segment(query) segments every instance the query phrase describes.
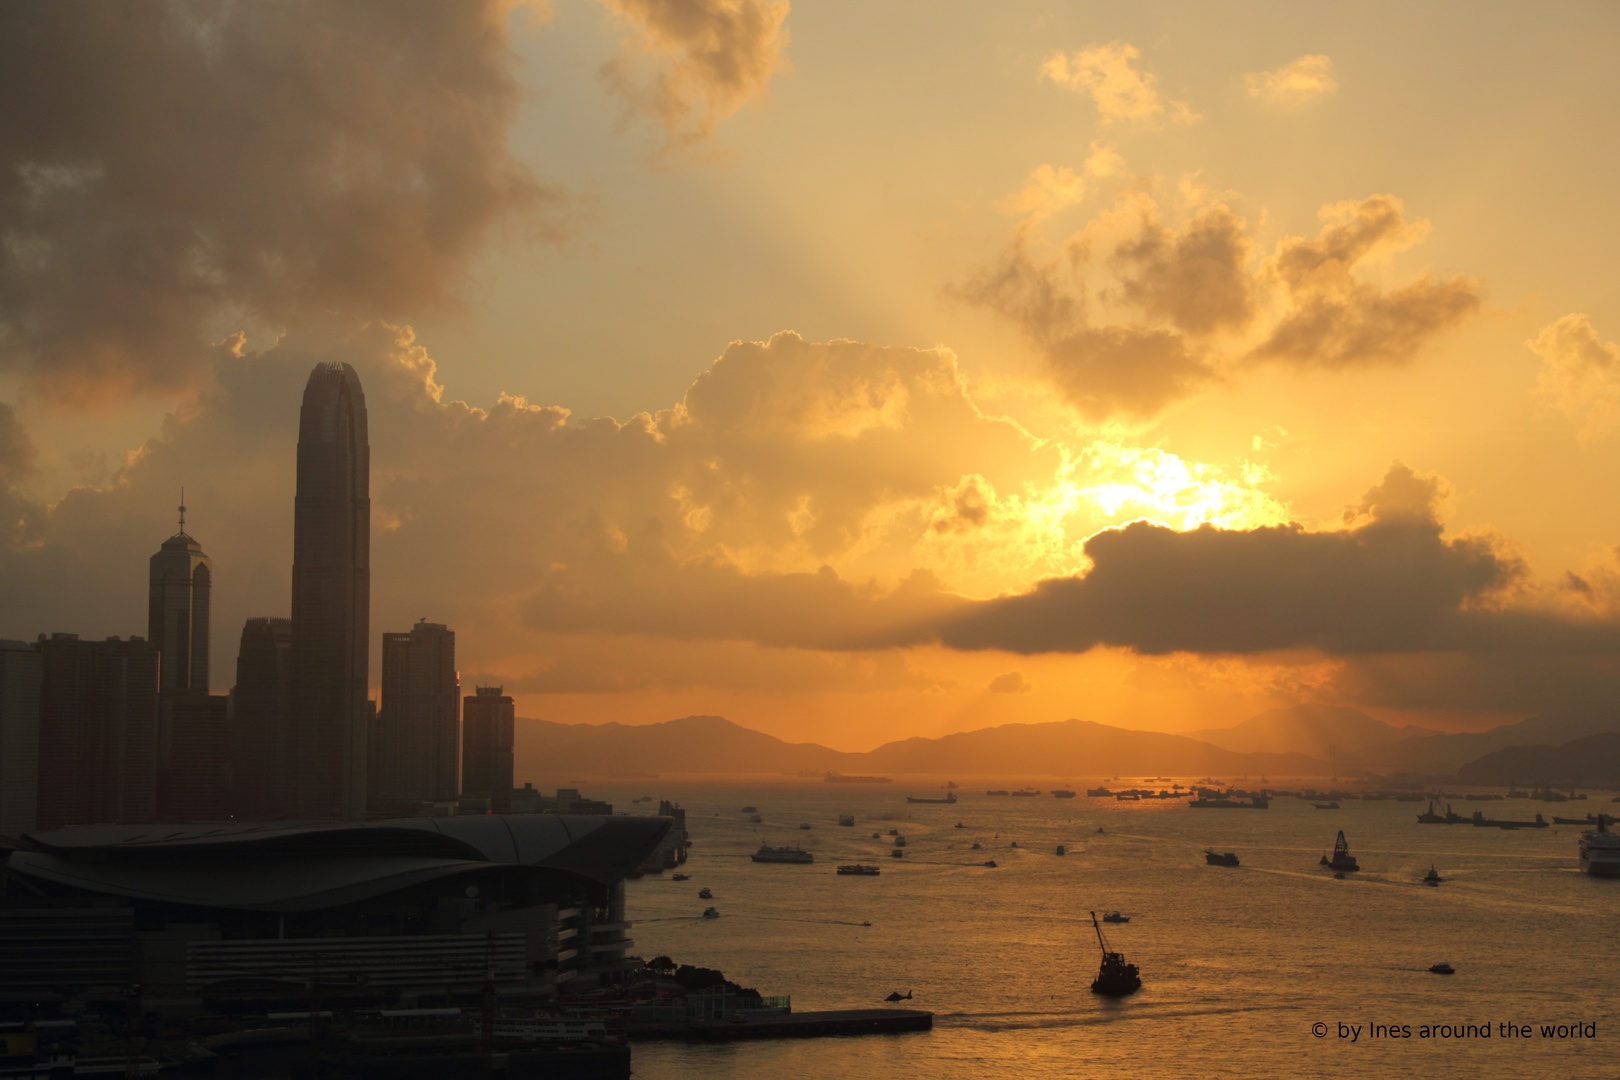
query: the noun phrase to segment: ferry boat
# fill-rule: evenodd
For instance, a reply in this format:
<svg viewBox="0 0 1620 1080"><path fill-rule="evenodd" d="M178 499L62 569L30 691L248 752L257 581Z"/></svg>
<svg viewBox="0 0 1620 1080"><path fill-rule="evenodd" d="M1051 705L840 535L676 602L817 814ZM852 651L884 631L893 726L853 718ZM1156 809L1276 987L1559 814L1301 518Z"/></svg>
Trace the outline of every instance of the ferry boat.
<svg viewBox="0 0 1620 1080"><path fill-rule="evenodd" d="M1215 853L1212 848L1206 850L1206 864L1214 866L1236 867L1240 865L1238 856L1234 853Z"/></svg>
<svg viewBox="0 0 1620 1080"><path fill-rule="evenodd" d="M877 866L862 864L846 864L837 867L836 874L846 876L878 876L881 872Z"/></svg>
<svg viewBox="0 0 1620 1080"><path fill-rule="evenodd" d="M751 856L752 861L766 863L783 863L806 864L813 863L813 854L798 848L788 847L772 847L767 844L762 844L759 850Z"/></svg>
<svg viewBox="0 0 1620 1080"><path fill-rule="evenodd" d="M1325 855L1320 859L1320 865L1326 866L1338 872L1357 871L1359 867L1355 858L1350 855L1348 845L1343 830L1339 830L1337 835L1332 858Z"/></svg>
<svg viewBox="0 0 1620 1080"><path fill-rule="evenodd" d="M1592 876L1607 877L1620 877L1620 836L1607 830L1600 815L1598 826L1595 830L1583 831L1579 845L1580 868Z"/></svg>
<svg viewBox="0 0 1620 1080"><path fill-rule="evenodd" d="M940 798L915 797L908 795L906 799L907 804L954 804L958 801L953 791L948 791L945 797Z"/></svg>

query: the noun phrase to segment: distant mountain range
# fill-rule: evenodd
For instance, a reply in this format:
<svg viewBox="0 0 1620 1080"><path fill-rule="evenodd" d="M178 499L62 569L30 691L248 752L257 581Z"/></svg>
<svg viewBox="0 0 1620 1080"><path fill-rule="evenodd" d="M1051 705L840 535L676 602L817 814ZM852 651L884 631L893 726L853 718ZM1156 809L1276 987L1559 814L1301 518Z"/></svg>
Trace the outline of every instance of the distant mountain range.
<svg viewBox="0 0 1620 1080"><path fill-rule="evenodd" d="M1620 733L1608 732L1578 739L1561 746L1515 745L1488 754L1458 769L1458 779L1467 784L1572 787L1620 787Z"/></svg>
<svg viewBox="0 0 1620 1080"><path fill-rule="evenodd" d="M1231 728L1202 730L1183 735L1126 729L1078 719L1034 724L1010 724L935 738L914 738L888 743L866 753L841 752L813 743L791 743L714 716L692 716L650 725L570 724L519 718L518 776L547 778L738 773L798 773L1016 775L1079 777L1164 775L1238 777L1316 776L1405 773L1448 776L1466 764L1511 748L1538 747L1548 750L1597 733L1620 731L1620 718L1587 715L1537 717L1482 733L1454 735L1414 726L1395 727L1348 707L1305 705L1263 713ZM1542 780L1525 772L1498 782L1538 783Z"/></svg>

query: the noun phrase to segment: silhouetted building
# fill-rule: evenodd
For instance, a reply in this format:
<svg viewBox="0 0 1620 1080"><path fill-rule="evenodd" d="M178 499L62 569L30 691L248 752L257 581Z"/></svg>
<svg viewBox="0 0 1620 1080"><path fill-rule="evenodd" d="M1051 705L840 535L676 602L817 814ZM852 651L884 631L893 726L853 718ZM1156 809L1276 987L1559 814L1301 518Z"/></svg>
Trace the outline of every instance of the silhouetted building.
<svg viewBox="0 0 1620 1080"><path fill-rule="evenodd" d="M0 835L15 837L35 828L37 817L37 786L39 758L40 652L34 645L19 641L0 640Z"/></svg>
<svg viewBox="0 0 1620 1080"><path fill-rule="evenodd" d="M375 757L381 773L375 780L374 799L383 803L453 800L458 792L459 679L455 664L455 633L443 625L422 620L408 632L383 634L381 697L377 723L381 744Z"/></svg>
<svg viewBox="0 0 1620 1080"><path fill-rule="evenodd" d="M156 769L158 694L160 660L158 649L141 638L81 641L73 633L40 637L41 671L39 718L38 827L48 829L65 825L103 823L149 823L156 819Z"/></svg>
<svg viewBox="0 0 1620 1080"><path fill-rule="evenodd" d="M291 696L284 811L290 816L306 819L352 819L364 817L367 797L367 724L369 604L369 455L366 406L360 382L351 364L317 363L307 382L301 409L297 462L292 589Z"/></svg>
<svg viewBox="0 0 1620 1080"><path fill-rule="evenodd" d="M512 697L503 695L503 687L480 687L473 695L465 697L463 703L463 759L462 792L471 795L483 795L499 800L510 800L513 787L513 760L515 707Z"/></svg>
<svg viewBox="0 0 1620 1080"><path fill-rule="evenodd" d="M242 629L236 667L236 683L232 692L233 776L229 811L238 819L261 820L277 817L283 810L283 800L279 797L287 767L292 631L291 619L270 617L247 618Z"/></svg>
<svg viewBox="0 0 1620 1080"><path fill-rule="evenodd" d="M160 818L166 822L204 822L225 820L230 810L227 793L232 781L232 749L227 696L191 693L173 698L169 719L171 765L160 793Z"/></svg>
<svg viewBox="0 0 1620 1080"><path fill-rule="evenodd" d="M170 803L181 790L188 805L194 804L196 786L215 783L209 777L184 775L176 759L176 712L179 702L188 697L208 698L209 682L211 562L196 539L185 533L185 505L180 506L179 530L149 560L148 640L161 653L157 750L157 810L160 820L179 821L197 820ZM222 758L210 759L212 739L205 739L203 745L189 745L179 752L188 763L202 766L210 776L229 764ZM188 707L193 722L188 725L187 737L195 739L200 733L194 718L214 708L223 716L223 699L218 705L194 704Z"/></svg>

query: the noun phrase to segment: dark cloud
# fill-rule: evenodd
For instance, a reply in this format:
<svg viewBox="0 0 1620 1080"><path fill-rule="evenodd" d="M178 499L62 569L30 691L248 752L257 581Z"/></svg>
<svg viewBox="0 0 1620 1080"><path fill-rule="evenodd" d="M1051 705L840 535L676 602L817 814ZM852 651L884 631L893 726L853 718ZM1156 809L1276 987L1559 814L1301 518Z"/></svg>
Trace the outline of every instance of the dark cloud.
<svg viewBox="0 0 1620 1080"><path fill-rule="evenodd" d="M1289 308L1254 352L1254 359L1279 360L1336 368L1372 363L1406 362L1439 333L1454 326L1478 309L1480 299L1476 283L1461 277L1439 282L1423 274L1394 289L1384 290L1353 278L1352 273L1361 263L1418 244L1428 232L1428 221L1406 222L1401 200L1389 195L1375 195L1358 202L1343 202L1323 208L1324 225L1316 239L1288 238L1279 243L1265 270L1286 292Z"/></svg>
<svg viewBox="0 0 1620 1080"><path fill-rule="evenodd" d="M468 261L498 222L545 205L553 196L507 151L506 134L520 101L499 3L368 2L62 3L0 5L0 356L0 364L24 371L37 390L61 402L110 396L132 389L185 387L208 373L208 343L250 324L275 332L301 316L397 317L450 298Z"/></svg>
<svg viewBox="0 0 1620 1080"><path fill-rule="evenodd" d="M1204 335L1220 330L1241 331L1255 318L1254 283L1248 267L1253 245L1246 232L1246 221L1218 202L1202 208L1179 234L1150 217L1138 235L1117 245L1109 262L1119 275L1122 294L1150 316L1164 319L1185 333Z"/></svg>
<svg viewBox="0 0 1620 1080"><path fill-rule="evenodd" d="M1561 624L1550 617L1494 611L1494 603L1526 574L1522 564L1485 538L1443 538L1441 525L1427 512L1441 487L1438 480L1419 477L1398 461L1361 503L1371 509L1371 521L1352 530L1311 532L1296 524L1238 531L1205 526L1185 533L1143 521L1097 533L1084 546L1092 567L1084 576L1043 581L1030 593L983 602L943 627L942 640L949 646L968 649L999 648L1021 653L1080 652L1105 644L1156 655L1178 651L1237 654L1311 648L1332 655L1495 648L1537 639L1554 648L1572 647L1589 637L1588 627Z"/></svg>

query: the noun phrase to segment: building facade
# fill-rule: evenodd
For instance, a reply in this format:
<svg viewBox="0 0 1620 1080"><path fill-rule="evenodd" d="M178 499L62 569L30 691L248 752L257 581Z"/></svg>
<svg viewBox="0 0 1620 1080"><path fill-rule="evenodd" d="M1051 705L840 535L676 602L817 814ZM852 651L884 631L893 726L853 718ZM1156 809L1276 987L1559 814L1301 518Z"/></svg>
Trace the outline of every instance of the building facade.
<svg viewBox="0 0 1620 1080"><path fill-rule="evenodd" d="M28 642L0 640L0 836L16 837L37 827L41 658L38 648Z"/></svg>
<svg viewBox="0 0 1620 1080"><path fill-rule="evenodd" d="M375 757L380 775L375 778L375 800L382 803L413 803L454 799L458 792L460 686L455 661L455 634L447 626L422 620L408 632L383 634L381 696L376 727L381 744Z"/></svg>
<svg viewBox="0 0 1620 1080"><path fill-rule="evenodd" d="M365 400L358 376L351 364L318 363L307 380L300 416L295 506L290 699L284 815L304 819L356 819L364 817L367 800L367 723L369 606L369 451Z"/></svg>
<svg viewBox="0 0 1620 1080"><path fill-rule="evenodd" d="M71 633L40 637L39 761L37 811L39 829L98 823L139 824L157 820L156 779L160 653L142 638L83 641Z"/></svg>
<svg viewBox="0 0 1620 1080"><path fill-rule="evenodd" d="M286 800L282 796L287 771L292 639L292 621L286 618L253 617L246 620L241 633L232 698L233 774L230 805L232 815L243 820L271 820L282 813Z"/></svg>
<svg viewBox="0 0 1620 1080"><path fill-rule="evenodd" d="M462 791L467 794L484 796L501 802L510 800L513 791L515 708L513 699L503 694L503 687L476 687L476 692L463 700L463 758Z"/></svg>

